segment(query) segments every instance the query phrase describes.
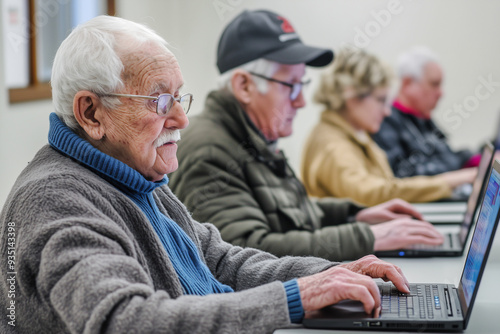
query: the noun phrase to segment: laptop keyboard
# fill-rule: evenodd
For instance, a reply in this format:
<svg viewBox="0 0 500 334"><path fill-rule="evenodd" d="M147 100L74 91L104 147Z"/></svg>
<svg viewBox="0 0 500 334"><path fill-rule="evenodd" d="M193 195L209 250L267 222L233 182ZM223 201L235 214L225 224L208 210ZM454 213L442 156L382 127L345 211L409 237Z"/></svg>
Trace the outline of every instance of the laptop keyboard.
<svg viewBox="0 0 500 334"><path fill-rule="evenodd" d="M429 250L450 249L454 248L453 247L453 235L451 234L445 234L444 236L444 240L443 244L437 245L417 244L414 245L410 248L418 250L420 249Z"/></svg>
<svg viewBox="0 0 500 334"><path fill-rule="evenodd" d="M441 302L439 296L437 285L427 284L410 284L410 294L405 294L400 292L391 284L381 284L379 287L381 294L381 317L391 317L423 319L434 319L434 313L439 313L441 309Z"/></svg>

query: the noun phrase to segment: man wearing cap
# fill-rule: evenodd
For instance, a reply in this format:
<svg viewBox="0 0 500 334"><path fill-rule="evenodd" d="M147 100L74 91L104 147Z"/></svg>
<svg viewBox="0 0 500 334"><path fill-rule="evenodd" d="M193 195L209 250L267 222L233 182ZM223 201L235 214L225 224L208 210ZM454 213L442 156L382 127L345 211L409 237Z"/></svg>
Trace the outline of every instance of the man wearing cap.
<svg viewBox="0 0 500 334"><path fill-rule="evenodd" d="M399 200L388 202L366 210L350 201L329 198L314 202L309 199L301 182L296 178L283 153L276 148L278 139L292 134L292 123L298 109L305 106L302 88L307 82L303 81L306 66L325 66L333 60L333 51L304 45L287 18L268 11L244 11L226 27L219 41L217 57L217 65L221 73L221 88L208 94L203 112L190 120L190 127L184 131L178 150L179 169L170 176L170 187L199 221L209 221L218 227L224 240L240 246L258 248L277 255L318 256L333 260L354 259L377 250L400 248L413 243L440 244L443 238L430 224L413 219L422 217L407 203Z"/></svg>

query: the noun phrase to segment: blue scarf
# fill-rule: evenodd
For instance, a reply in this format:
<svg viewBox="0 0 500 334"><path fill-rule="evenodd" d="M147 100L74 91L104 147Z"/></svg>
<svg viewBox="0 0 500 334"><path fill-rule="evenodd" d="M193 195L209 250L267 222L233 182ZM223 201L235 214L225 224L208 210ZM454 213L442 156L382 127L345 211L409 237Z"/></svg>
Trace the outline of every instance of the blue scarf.
<svg viewBox="0 0 500 334"><path fill-rule="evenodd" d="M181 283L185 294L204 295L215 293L233 292L232 288L217 281L206 265L200 258L198 250L194 243L182 229L172 220L160 211L153 197L153 190L168 183L167 175L159 182L148 181L138 172L122 162L105 154L77 135L62 122L55 113L50 114L49 143L56 150L84 164L108 180L133 201L145 214L161 241L171 261Z"/></svg>

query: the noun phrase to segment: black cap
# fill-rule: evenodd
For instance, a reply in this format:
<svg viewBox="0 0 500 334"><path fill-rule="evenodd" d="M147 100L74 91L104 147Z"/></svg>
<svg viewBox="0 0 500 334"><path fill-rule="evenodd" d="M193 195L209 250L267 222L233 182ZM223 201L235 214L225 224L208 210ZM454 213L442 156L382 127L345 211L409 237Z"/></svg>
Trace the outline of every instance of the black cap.
<svg viewBox="0 0 500 334"><path fill-rule="evenodd" d="M306 65L318 67L328 65L333 59L333 50L308 46L303 44L295 30L286 18L275 13L266 10L250 11L246 10L231 21L223 32L219 41L217 53L217 65L221 73L251 61L262 58L284 64L296 64L305 63Z"/></svg>

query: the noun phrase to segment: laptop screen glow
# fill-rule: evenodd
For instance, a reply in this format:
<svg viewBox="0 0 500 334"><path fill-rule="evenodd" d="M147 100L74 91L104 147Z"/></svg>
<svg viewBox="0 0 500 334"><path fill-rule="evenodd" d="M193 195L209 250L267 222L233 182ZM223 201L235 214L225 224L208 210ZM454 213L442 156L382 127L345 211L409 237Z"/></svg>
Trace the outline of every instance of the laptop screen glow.
<svg viewBox="0 0 500 334"><path fill-rule="evenodd" d="M465 303L465 312L471 305L471 301L475 292L475 289L483 267L483 263L488 252L500 206L500 173L497 171L498 163L496 163L496 168L492 169L484 197L482 203L478 219L467 257L463 273L461 278L459 290Z"/></svg>
<svg viewBox="0 0 500 334"><path fill-rule="evenodd" d="M469 197L467 204L467 208L464 217L463 223L460 230L460 240L464 245L467 238L470 230L470 226L474 220L477 209L476 206L481 194L482 183L485 178L492 161L494 147L490 144L484 147L478 169L477 175L473 183L472 191ZM494 156L497 156L496 152Z"/></svg>

